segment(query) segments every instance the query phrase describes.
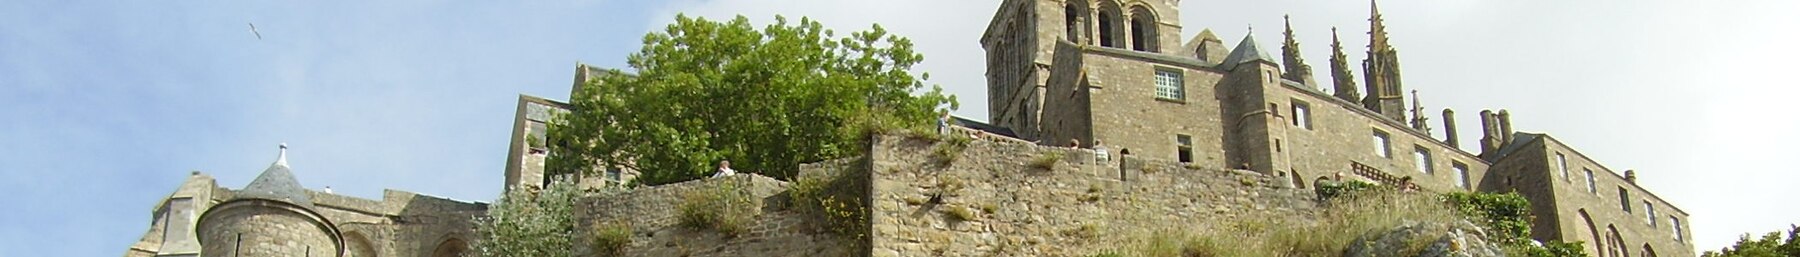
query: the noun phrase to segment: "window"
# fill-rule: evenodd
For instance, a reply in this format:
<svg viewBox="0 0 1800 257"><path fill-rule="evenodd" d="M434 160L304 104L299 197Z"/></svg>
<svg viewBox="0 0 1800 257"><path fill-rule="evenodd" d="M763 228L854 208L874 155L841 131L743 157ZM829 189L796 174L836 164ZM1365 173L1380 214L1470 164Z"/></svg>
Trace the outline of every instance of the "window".
<svg viewBox="0 0 1800 257"><path fill-rule="evenodd" d="M1595 178L1594 173L1591 169L1583 168L1586 179L1587 188L1590 193L1597 194L1597 187Z"/></svg>
<svg viewBox="0 0 1800 257"><path fill-rule="evenodd" d="M1670 222L1673 229L1673 234L1676 241L1683 241L1683 227L1679 218L1674 216L1670 216Z"/></svg>
<svg viewBox="0 0 1800 257"><path fill-rule="evenodd" d="M1389 144L1389 134L1379 130L1373 130L1373 140L1375 153L1379 156L1385 158L1391 158L1391 152Z"/></svg>
<svg viewBox="0 0 1800 257"><path fill-rule="evenodd" d="M1624 187L1618 187L1618 195L1620 203L1622 210L1628 213L1632 211L1630 207L1630 202L1629 193Z"/></svg>
<svg viewBox="0 0 1800 257"><path fill-rule="evenodd" d="M1291 102L1292 108L1292 121L1294 126L1306 129L1312 129L1312 123L1310 120L1310 107L1307 103L1295 100Z"/></svg>
<svg viewBox="0 0 1800 257"><path fill-rule="evenodd" d="M619 168L614 167L608 168L605 172L605 178L610 181L622 181L622 172Z"/></svg>
<svg viewBox="0 0 1800 257"><path fill-rule="evenodd" d="M1453 176L1457 187L1468 189L1472 189L1468 182L1468 168L1465 164L1454 162L1452 166L1454 172Z"/></svg>
<svg viewBox="0 0 1800 257"><path fill-rule="evenodd" d="M1117 18L1117 7L1106 6L1102 8L1097 16L1099 38L1099 44L1103 47L1110 47L1115 48L1120 47L1118 41L1119 37L1114 34L1118 32L1116 27L1119 26Z"/></svg>
<svg viewBox="0 0 1800 257"><path fill-rule="evenodd" d="M1191 136L1185 135L1176 135L1176 141L1178 146L1177 157L1178 161L1182 163L1188 163L1193 161Z"/></svg>
<svg viewBox="0 0 1800 257"><path fill-rule="evenodd" d="M1567 161L1565 155L1561 153L1556 153L1556 166L1562 175L1565 181L1570 181L1570 175L1569 170L1567 166Z"/></svg>
<svg viewBox="0 0 1800 257"><path fill-rule="evenodd" d="M1643 209L1646 216L1646 220L1648 224L1652 227L1657 227L1656 218L1656 213L1653 205L1650 201L1646 200L1643 203Z"/></svg>
<svg viewBox="0 0 1800 257"><path fill-rule="evenodd" d="M1157 69L1155 73L1156 93L1156 97L1163 99L1180 100L1184 99L1183 80L1183 74L1181 70L1163 69Z"/></svg>
<svg viewBox="0 0 1800 257"><path fill-rule="evenodd" d="M1085 43L1081 32L1084 24L1081 20L1085 18L1085 13L1082 6L1078 6L1076 2L1070 1L1065 7L1065 37L1068 41L1080 44Z"/></svg>
<svg viewBox="0 0 1800 257"><path fill-rule="evenodd" d="M1415 165L1422 173L1431 174L1434 172L1430 153L1424 146L1415 146L1415 151L1414 155L1415 161Z"/></svg>

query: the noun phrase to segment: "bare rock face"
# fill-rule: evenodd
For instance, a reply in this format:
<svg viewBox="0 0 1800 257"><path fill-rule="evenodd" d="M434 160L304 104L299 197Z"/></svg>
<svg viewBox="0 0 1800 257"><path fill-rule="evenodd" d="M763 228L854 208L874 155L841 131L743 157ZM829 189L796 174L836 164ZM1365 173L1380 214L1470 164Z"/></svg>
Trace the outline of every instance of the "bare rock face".
<svg viewBox="0 0 1800 257"><path fill-rule="evenodd" d="M1506 256L1497 242L1490 242L1482 228L1465 221L1449 224L1409 223L1384 232L1364 236L1352 242L1344 251L1344 257L1414 256L1423 257L1501 257ZM1408 254L1417 251L1416 255Z"/></svg>

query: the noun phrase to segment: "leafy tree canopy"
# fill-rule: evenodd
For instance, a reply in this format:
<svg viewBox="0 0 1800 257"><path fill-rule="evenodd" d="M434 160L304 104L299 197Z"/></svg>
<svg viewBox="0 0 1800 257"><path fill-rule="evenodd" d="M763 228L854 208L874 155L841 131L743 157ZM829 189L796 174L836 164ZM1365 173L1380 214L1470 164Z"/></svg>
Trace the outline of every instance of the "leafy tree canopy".
<svg viewBox="0 0 1800 257"><path fill-rule="evenodd" d="M1783 241L1783 235L1780 231L1770 232L1765 234L1759 238L1753 238L1748 234L1742 235L1734 245L1715 251L1707 251L1701 256L1706 257L1767 257L1800 256L1800 226L1792 226L1785 234L1787 240Z"/></svg>
<svg viewBox="0 0 1800 257"><path fill-rule="evenodd" d="M720 160L731 160L733 169L789 180L796 174L798 164L852 156L861 152L859 145L871 130L929 127L940 107L955 108L955 99L936 86L925 89L926 74L914 75L910 68L924 59L906 38L890 35L880 25L839 38L816 22L804 17L796 24L781 16L758 32L742 15L724 23L681 15L663 31L646 34L642 50L628 57L628 64L636 72L609 71L588 82L570 97L574 111L561 116L551 130L553 156L548 164L552 174L595 171L599 167L619 167L641 171L637 184L654 185L690 180L712 174Z"/></svg>

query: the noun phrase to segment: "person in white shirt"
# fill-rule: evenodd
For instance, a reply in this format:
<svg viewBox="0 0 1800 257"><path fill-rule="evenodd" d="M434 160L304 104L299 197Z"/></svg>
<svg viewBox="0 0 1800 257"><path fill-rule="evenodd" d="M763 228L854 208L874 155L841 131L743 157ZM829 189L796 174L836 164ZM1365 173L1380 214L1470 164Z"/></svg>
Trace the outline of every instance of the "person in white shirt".
<svg viewBox="0 0 1800 257"><path fill-rule="evenodd" d="M1103 145L1101 140L1095 138L1092 149L1098 162L1106 163L1110 161L1109 150Z"/></svg>
<svg viewBox="0 0 1800 257"><path fill-rule="evenodd" d="M735 170L730 168L730 162L727 160L722 160L719 165L719 171L713 175L712 178L715 178L731 176L736 174Z"/></svg>

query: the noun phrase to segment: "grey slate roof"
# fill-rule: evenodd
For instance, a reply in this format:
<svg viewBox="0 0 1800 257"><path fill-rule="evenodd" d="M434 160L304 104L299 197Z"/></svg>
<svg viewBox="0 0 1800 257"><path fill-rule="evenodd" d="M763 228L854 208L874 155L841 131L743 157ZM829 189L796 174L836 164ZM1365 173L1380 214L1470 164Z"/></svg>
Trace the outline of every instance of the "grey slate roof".
<svg viewBox="0 0 1800 257"><path fill-rule="evenodd" d="M1224 70L1232 70L1238 65L1244 63L1258 61L1262 61L1275 62L1276 59L1272 57L1267 53L1260 49L1260 47L1254 40L1254 34L1247 34L1220 65L1219 67Z"/></svg>
<svg viewBox="0 0 1800 257"><path fill-rule="evenodd" d="M237 193L237 198L270 200L284 202L306 207L312 207L311 201L304 188L297 180L286 163L285 156L286 147L284 143L281 153L276 161L249 184Z"/></svg>

